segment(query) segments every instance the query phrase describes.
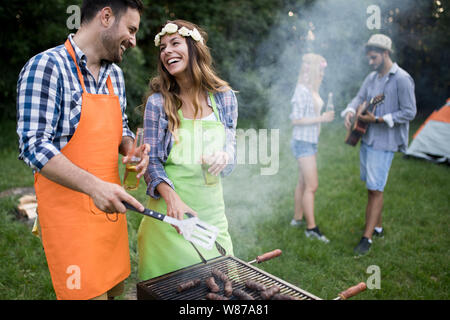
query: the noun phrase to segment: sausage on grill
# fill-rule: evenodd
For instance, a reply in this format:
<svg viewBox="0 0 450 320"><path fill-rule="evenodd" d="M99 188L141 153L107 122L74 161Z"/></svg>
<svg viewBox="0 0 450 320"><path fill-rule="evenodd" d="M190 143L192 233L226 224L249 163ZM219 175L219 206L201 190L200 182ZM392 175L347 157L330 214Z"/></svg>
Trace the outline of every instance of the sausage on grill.
<svg viewBox="0 0 450 320"><path fill-rule="evenodd" d="M232 294L233 289L232 286L232 282L228 280L224 283L224 294L226 297L230 297Z"/></svg>
<svg viewBox="0 0 450 320"><path fill-rule="evenodd" d="M205 282L207 286L211 292L215 293L219 292L220 288L219 287L216 283L214 279L214 277L208 277L205 281Z"/></svg>
<svg viewBox="0 0 450 320"><path fill-rule="evenodd" d="M266 300L270 300L269 299L280 291L280 287L279 287L276 285L272 285L271 287L266 290L261 292L260 294L261 294L262 299Z"/></svg>
<svg viewBox="0 0 450 320"><path fill-rule="evenodd" d="M227 275L221 271L217 269L212 269L212 274L225 283L225 282L229 281L229 279Z"/></svg>
<svg viewBox="0 0 450 320"><path fill-rule="evenodd" d="M250 295L248 294L244 291L240 289L236 289L232 291L232 294L240 300L254 300L254 298Z"/></svg>
<svg viewBox="0 0 450 320"><path fill-rule="evenodd" d="M273 295L272 300L300 300L299 298L291 296L292 295L282 294L276 293L278 294Z"/></svg>
<svg viewBox="0 0 450 320"><path fill-rule="evenodd" d="M266 286L261 283L252 280L248 280L246 281L245 282L245 286L250 289L253 290L260 291L264 291L268 288Z"/></svg>
<svg viewBox="0 0 450 320"><path fill-rule="evenodd" d="M215 293L209 293L206 295L206 299L209 300L229 300L228 298L221 295L219 295Z"/></svg>
<svg viewBox="0 0 450 320"><path fill-rule="evenodd" d="M177 291L180 292L184 291L197 286L201 283L201 280L199 279L192 279L192 280L185 282L182 283L177 286Z"/></svg>

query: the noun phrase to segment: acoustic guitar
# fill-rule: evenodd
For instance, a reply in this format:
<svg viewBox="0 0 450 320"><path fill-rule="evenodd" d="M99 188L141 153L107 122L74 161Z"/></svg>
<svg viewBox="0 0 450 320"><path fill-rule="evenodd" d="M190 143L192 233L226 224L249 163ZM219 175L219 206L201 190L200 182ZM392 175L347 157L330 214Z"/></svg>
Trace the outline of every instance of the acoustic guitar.
<svg viewBox="0 0 450 320"><path fill-rule="evenodd" d="M358 107L355 115L352 120L350 128L346 137L345 142L346 143L352 146L356 146L359 141L366 131L369 123L359 120L359 115L364 115L368 112L374 113L377 106L380 103L384 100L384 94L381 94L374 97L370 100L367 105L367 100Z"/></svg>

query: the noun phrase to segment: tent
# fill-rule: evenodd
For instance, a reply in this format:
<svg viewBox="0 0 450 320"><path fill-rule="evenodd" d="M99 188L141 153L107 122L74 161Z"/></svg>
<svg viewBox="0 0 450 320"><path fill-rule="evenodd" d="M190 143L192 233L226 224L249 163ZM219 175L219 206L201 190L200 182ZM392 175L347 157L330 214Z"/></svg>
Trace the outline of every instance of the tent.
<svg viewBox="0 0 450 320"><path fill-rule="evenodd" d="M450 98L448 98L445 105L438 110L433 112L426 120L413 136L413 140L406 152L407 155L423 158L435 162L442 163L446 162L450 163Z"/></svg>

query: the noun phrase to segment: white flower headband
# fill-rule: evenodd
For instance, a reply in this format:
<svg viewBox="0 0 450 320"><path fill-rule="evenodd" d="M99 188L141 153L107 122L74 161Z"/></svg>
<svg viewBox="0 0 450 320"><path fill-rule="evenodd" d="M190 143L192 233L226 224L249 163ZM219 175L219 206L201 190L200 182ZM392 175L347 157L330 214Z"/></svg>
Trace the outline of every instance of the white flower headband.
<svg viewBox="0 0 450 320"><path fill-rule="evenodd" d="M192 30L190 30L184 26L179 29L177 24L172 23L167 23L163 28L155 37L154 41L157 48L160 44L160 39L166 34L172 34L178 31L179 34L184 37L188 37L189 36L194 40L203 44L203 38L198 30L195 28Z"/></svg>

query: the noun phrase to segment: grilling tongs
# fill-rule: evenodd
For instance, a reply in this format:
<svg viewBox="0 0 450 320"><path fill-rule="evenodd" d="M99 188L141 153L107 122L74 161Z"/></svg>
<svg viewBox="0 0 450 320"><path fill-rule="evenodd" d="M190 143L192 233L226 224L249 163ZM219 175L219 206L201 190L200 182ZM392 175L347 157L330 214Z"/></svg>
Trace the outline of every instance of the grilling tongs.
<svg viewBox="0 0 450 320"><path fill-rule="evenodd" d="M196 217L191 215L188 219L179 220L165 215L161 213L145 208L143 212L140 211L136 208L123 200L122 204L123 203L127 209L143 214L178 227L182 234L185 239L202 247L208 250L211 250L213 245L215 242L219 231L217 227L214 226L200 220Z"/></svg>

